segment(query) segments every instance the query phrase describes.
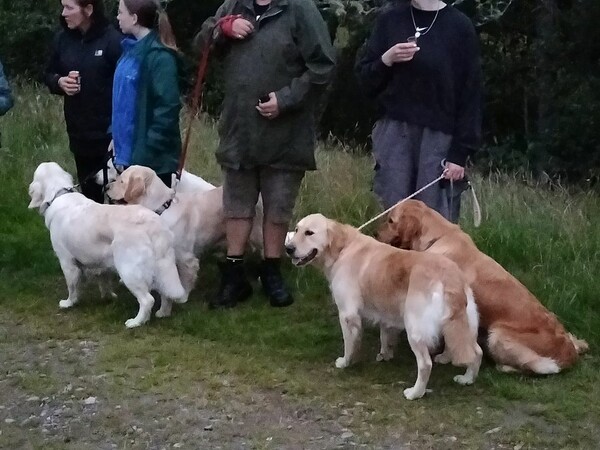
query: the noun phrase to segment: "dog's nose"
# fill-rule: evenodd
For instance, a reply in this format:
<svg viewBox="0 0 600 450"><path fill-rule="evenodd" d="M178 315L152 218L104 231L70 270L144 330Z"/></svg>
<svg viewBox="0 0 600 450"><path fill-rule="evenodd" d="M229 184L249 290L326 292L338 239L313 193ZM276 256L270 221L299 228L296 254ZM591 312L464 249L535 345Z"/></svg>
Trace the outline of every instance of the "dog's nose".
<svg viewBox="0 0 600 450"><path fill-rule="evenodd" d="M289 244L285 246L286 253L291 256L293 255L296 249L297 248L293 245Z"/></svg>

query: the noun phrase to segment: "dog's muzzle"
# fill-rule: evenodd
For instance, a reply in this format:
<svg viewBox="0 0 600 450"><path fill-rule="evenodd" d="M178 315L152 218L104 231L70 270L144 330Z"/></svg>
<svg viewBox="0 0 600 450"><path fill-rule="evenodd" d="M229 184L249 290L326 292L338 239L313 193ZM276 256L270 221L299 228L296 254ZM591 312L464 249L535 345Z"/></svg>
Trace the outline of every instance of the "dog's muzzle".
<svg viewBox="0 0 600 450"><path fill-rule="evenodd" d="M295 256L296 248L292 245L287 245L286 248L286 253L292 258L292 262L295 266L300 267L305 265L309 263L317 256L318 252L317 248L312 249L306 256L300 257Z"/></svg>

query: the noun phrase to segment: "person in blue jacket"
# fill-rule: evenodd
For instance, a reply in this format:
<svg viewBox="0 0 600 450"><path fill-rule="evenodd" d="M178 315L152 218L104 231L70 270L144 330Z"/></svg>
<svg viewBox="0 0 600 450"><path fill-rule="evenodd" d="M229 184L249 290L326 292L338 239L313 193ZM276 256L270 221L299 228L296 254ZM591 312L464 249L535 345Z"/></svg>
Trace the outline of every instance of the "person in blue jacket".
<svg viewBox="0 0 600 450"><path fill-rule="evenodd" d="M114 78L112 127L115 153L115 165L125 168L131 165L141 165L153 169L164 183L170 188L173 174L177 171L181 149L179 118L181 107L179 84L179 56L171 26L166 13L157 0L120 0L118 20L122 32L128 36L123 42L123 54L118 63Z"/></svg>
<svg viewBox="0 0 600 450"><path fill-rule="evenodd" d="M2 116L12 108L13 104L13 99L9 84L3 70L3 66L0 60L0 116ZM0 134L0 149L1 147L1 132Z"/></svg>

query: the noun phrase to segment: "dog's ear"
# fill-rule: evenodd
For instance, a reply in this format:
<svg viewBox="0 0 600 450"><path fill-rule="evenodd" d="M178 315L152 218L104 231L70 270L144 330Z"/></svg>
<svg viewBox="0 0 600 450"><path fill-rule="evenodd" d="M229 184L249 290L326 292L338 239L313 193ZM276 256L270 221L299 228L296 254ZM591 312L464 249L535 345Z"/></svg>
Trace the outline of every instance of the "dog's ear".
<svg viewBox="0 0 600 450"><path fill-rule="evenodd" d="M421 222L418 217L412 214L403 214L400 219L393 224L395 228L395 235L390 244L401 249L415 250L422 233L422 229Z"/></svg>
<svg viewBox="0 0 600 450"><path fill-rule="evenodd" d="M347 237L343 226L340 224L332 220L327 220L327 233L328 247L330 254L338 256L340 254L346 244Z"/></svg>
<svg viewBox="0 0 600 450"><path fill-rule="evenodd" d="M38 181L33 181L29 186L29 195L31 200L28 206L29 209L35 208L39 208L42 204L44 199L44 195L42 186Z"/></svg>
<svg viewBox="0 0 600 450"><path fill-rule="evenodd" d="M140 197L146 190L145 177L138 175L132 175L129 179L127 185L123 198L128 203L132 203Z"/></svg>

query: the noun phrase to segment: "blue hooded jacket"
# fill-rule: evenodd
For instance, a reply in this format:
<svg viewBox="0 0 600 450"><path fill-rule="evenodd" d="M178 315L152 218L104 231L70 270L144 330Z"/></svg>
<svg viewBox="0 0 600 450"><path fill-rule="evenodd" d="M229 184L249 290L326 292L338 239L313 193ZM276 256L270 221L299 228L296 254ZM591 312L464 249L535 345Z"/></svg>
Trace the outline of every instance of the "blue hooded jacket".
<svg viewBox="0 0 600 450"><path fill-rule="evenodd" d="M6 114L12 107L14 103L10 88L8 82L4 73L2 64L0 61L0 116Z"/></svg>

